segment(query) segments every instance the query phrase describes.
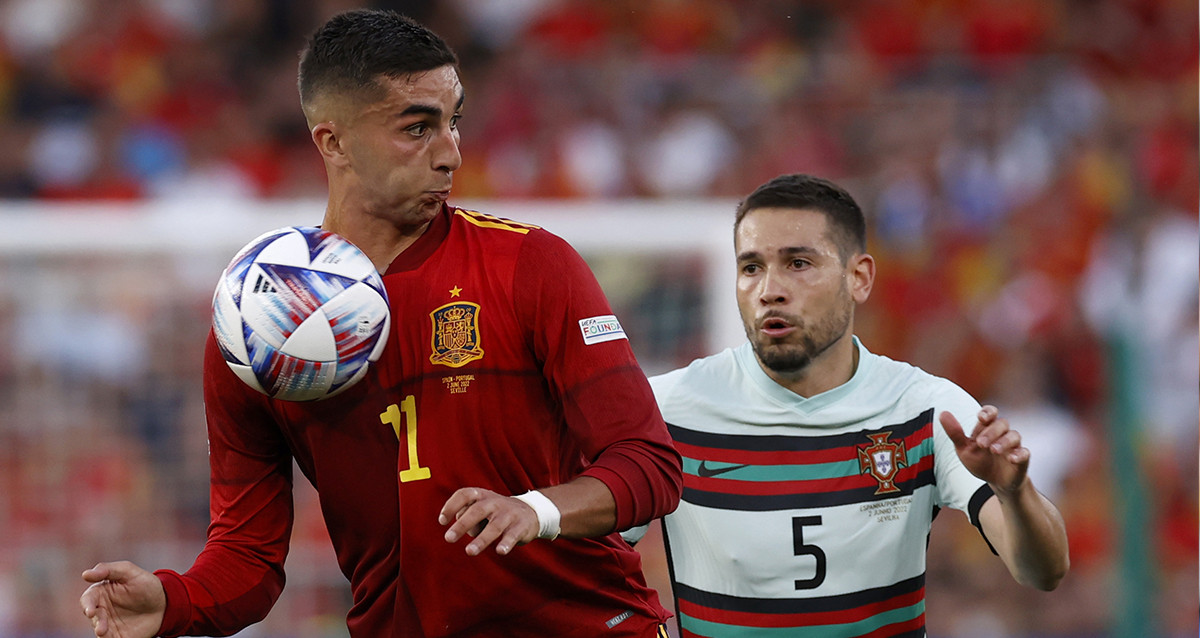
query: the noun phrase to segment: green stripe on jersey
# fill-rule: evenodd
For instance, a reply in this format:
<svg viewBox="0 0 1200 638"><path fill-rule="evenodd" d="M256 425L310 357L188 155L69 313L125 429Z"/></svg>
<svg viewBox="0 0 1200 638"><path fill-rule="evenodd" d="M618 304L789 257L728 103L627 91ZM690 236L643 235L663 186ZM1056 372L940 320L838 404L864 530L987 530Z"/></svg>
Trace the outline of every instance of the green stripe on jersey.
<svg viewBox="0 0 1200 638"><path fill-rule="evenodd" d="M856 476L861 473L861 467L857 458L853 460L823 463L774 465L743 465L735 463L705 461L705 468L711 470L727 470L719 473L722 478L756 482L772 482L832 479ZM907 452L907 465L915 465L923 458L933 453L933 438L928 438ZM699 476L700 460L683 456L683 472Z"/></svg>
<svg viewBox="0 0 1200 638"><path fill-rule="evenodd" d="M884 612L862 620L845 624L804 626L802 635L806 638L852 638L866 634L888 625L909 621L923 614L925 610L925 603L921 601L913 605ZM798 635L796 627L749 627L730 625L702 620L680 613L679 617L682 626L689 631L707 638L793 638Z"/></svg>

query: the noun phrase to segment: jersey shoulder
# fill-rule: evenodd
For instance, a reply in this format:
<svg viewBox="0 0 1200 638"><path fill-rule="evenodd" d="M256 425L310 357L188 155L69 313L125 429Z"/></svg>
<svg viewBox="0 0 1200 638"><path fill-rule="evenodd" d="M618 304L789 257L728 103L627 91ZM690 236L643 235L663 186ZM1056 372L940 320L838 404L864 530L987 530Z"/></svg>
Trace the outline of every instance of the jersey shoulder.
<svg viewBox="0 0 1200 638"><path fill-rule="evenodd" d="M478 241L489 246L508 245L520 250L525 257L537 260L580 259L577 252L566 240L538 225L510 219L479 211L462 208L452 208L452 224L457 225L463 233L476 237Z"/></svg>
<svg viewBox="0 0 1200 638"><path fill-rule="evenodd" d="M695 360L688 365L659 375L652 376L649 380L657 401L665 417L676 414L685 409L693 411L705 405L714 410L726 398L737 395L730 389L740 385L741 371L732 348Z"/></svg>
<svg viewBox="0 0 1200 638"><path fill-rule="evenodd" d="M540 226L517 221L482 212L469 209L456 207L451 210L454 221L467 223L472 227L483 230L505 231L517 235L526 235L532 231L541 230Z"/></svg>
<svg viewBox="0 0 1200 638"><path fill-rule="evenodd" d="M908 392L926 395L931 397L945 395L966 395L966 391L949 379L931 373L910 363L895 360L883 355L868 353L872 367L869 377L867 387L877 387L881 384L891 385Z"/></svg>
<svg viewBox="0 0 1200 638"><path fill-rule="evenodd" d="M864 347L863 361L869 360L871 368L862 385L856 388L859 397L894 397L909 402L936 407L940 410L947 409L957 412L964 407L977 409L978 403L970 394L954 382L906 362L894 360L885 356L867 352Z"/></svg>

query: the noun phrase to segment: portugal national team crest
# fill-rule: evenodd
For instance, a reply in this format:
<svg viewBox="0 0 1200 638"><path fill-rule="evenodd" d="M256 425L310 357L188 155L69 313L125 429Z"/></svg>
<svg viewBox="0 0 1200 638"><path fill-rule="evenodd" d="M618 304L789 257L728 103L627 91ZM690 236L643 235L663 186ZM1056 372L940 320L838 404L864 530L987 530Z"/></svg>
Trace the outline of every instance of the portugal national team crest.
<svg viewBox="0 0 1200 638"><path fill-rule="evenodd" d="M894 481L899 469L908 465L905 445L903 441L889 443L890 431L867 435L873 442L872 446L858 448L858 457L861 473L869 474L879 482L879 487L874 494L878 495L899 492L900 488L895 485Z"/></svg>
<svg viewBox="0 0 1200 638"><path fill-rule="evenodd" d="M483 357L484 352L480 345L478 321L480 305L468 302L456 302L442 306L430 313L433 325L432 347L433 353L429 358L432 363L457 368Z"/></svg>

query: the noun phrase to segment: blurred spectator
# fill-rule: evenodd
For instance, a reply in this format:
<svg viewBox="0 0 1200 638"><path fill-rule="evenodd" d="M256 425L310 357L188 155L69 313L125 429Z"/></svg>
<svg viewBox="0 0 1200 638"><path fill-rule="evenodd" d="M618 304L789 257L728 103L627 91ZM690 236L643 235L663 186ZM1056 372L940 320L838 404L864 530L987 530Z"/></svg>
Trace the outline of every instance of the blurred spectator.
<svg viewBox="0 0 1200 638"><path fill-rule="evenodd" d="M1051 500L1061 500L1069 477L1076 475L1084 468L1087 459L1101 452L1091 439L1091 435L1077 417L1054 399L1061 396L1048 361L1048 354L1041 344L1034 342L1025 345L1012 352L995 378L993 393L987 402L998 406L1022 436L1022 443L1037 454L1037 463L1030 463L1029 476Z"/></svg>
<svg viewBox="0 0 1200 638"><path fill-rule="evenodd" d="M717 185L735 151L733 137L724 125L713 113L689 108L679 108L667 115L661 128L647 140L641 148L636 149L636 168L650 195L658 197L699 197L717 194Z"/></svg>
<svg viewBox="0 0 1200 638"><path fill-rule="evenodd" d="M1167 209L1157 214L1135 214L1126 228L1115 227L1112 233L1097 238L1080 289L1085 316L1100 334L1117 334L1131 338L1135 344L1137 377L1141 383L1146 421L1143 425L1155 445L1180 455L1194 456L1199 409L1195 381L1200 372L1200 334L1197 330L1197 310L1200 306L1200 232L1195 215Z"/></svg>

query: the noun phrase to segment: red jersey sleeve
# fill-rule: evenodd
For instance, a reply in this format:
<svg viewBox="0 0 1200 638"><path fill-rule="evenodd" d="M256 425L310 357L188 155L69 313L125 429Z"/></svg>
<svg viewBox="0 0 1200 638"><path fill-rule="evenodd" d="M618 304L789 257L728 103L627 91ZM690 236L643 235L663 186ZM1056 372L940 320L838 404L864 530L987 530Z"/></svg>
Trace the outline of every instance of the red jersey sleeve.
<svg viewBox="0 0 1200 638"><path fill-rule="evenodd" d="M210 523L205 546L190 569L182 575L166 569L156 572L167 592L167 609L160 632L162 636L197 635L226 636L264 618L285 586L283 566L288 549L293 517L292 490L292 458L288 444L271 416L266 397L245 386L226 365L211 333L206 346L204 365L204 398L208 426L210 469Z"/></svg>
<svg viewBox="0 0 1200 638"><path fill-rule="evenodd" d="M673 445L646 378L599 285L586 263L567 242L543 230L529 233L518 258L515 275L517 312L528 333L548 385L560 398L571 439L583 453L586 467L582 473L606 483L616 501L617 530L642 524L675 510L680 498L682 481L681 458Z"/></svg>

